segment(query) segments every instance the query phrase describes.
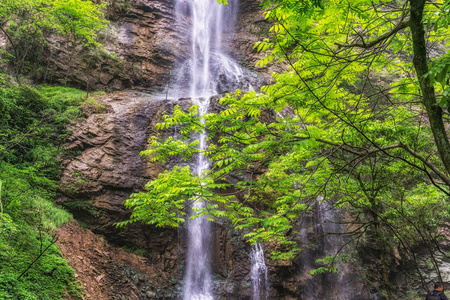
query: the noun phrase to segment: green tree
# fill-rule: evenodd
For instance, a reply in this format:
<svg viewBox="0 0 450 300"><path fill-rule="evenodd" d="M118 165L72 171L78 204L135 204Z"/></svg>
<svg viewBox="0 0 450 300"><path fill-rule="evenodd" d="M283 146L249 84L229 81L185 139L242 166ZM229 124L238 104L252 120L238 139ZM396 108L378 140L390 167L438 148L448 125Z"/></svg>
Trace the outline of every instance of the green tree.
<svg viewBox="0 0 450 300"><path fill-rule="evenodd" d="M98 46L97 38L98 32L105 28L107 22L104 17L102 10L104 6L94 4L90 1L78 0L71 0L67 1L57 0L20 0L16 1L8 0L0 0L0 30L6 37L11 51L3 53L7 60L13 65L16 79L20 83L20 75L30 72L33 67L38 67L33 62L41 63L45 60L44 53L48 45L47 38L52 34L59 34L63 35L67 38L67 42L74 46L79 44L88 47Z"/></svg>
<svg viewBox="0 0 450 300"><path fill-rule="evenodd" d="M311 1L269 0L263 2L266 18L273 23L270 36L255 45L258 51L268 51L267 56L259 62L260 67L274 62L285 69L273 74L274 84L263 87L261 93L238 91L219 100L225 110L199 117L195 106L186 112L179 107L159 125L159 130L174 126L181 127L182 139L161 141L154 136L149 150L142 152L154 161L166 161L169 157L178 156L188 159L200 151L188 139L192 132L205 131L211 143L203 153L211 160L212 169L197 177L191 174L188 167L169 170L147 185L148 192L133 195L125 204L135 208L130 220L121 224L137 221L175 226L183 221L184 209L183 201L207 201L206 208L198 210L198 215L206 215L210 218L227 217L239 229L245 229L249 242L271 241L279 243L281 251L273 251L273 258L290 259L301 250L290 237L296 220L310 209L316 200L328 201L353 216L345 233L354 241L366 242L378 250L384 286L389 299L393 299L389 276L389 250L395 246L414 260L413 246L420 243L428 246L431 259L438 273L439 269L434 259L439 239L437 229L449 217L450 157L449 139L446 130L449 101L447 84L449 79L448 28L450 0L427 2L423 0L395 1L365 0L347 1L341 0Z"/></svg>

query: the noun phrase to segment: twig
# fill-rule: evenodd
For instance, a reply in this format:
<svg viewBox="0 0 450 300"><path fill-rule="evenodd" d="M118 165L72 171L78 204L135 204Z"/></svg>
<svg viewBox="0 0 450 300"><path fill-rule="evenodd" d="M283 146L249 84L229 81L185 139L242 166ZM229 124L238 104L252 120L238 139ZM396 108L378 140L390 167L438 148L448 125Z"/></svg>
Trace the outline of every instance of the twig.
<svg viewBox="0 0 450 300"><path fill-rule="evenodd" d="M44 250L40 252L40 253L28 267L17 277L17 281L18 280L36 263L49 248L54 244L55 244L58 239L58 238L57 234L54 234L50 243Z"/></svg>

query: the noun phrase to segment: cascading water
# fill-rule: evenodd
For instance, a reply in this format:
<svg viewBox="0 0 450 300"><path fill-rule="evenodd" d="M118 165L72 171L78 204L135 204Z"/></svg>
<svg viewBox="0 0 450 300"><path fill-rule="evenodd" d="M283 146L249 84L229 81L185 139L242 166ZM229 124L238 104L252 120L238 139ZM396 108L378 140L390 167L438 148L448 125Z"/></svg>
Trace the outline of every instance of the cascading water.
<svg viewBox="0 0 450 300"><path fill-rule="evenodd" d="M252 89L248 78L252 77L250 73L242 68L230 57L224 52L225 46L223 42L224 33L232 33L237 13L238 0L228 0L228 6L218 4L216 0L176 0L175 6L178 22L185 22L190 19L191 37L190 35L191 50L190 57L178 64L174 78L175 79L168 92L168 98L176 99L189 97L193 99L198 98L204 98L208 102L212 95L220 94L226 92L231 92L237 89L248 90ZM185 26L185 24L179 26Z"/></svg>
<svg viewBox="0 0 450 300"><path fill-rule="evenodd" d="M311 276L309 274L311 270L323 266L319 263L315 263L317 259L344 253L351 254L350 249L346 248L347 241L344 235L345 228L342 222L342 216L335 206L332 200L326 201L319 199L312 206L312 214L306 214L303 218L300 232L301 240L305 243L301 246L305 251L302 256L300 263L301 268L300 273L304 276L303 299L313 299L317 298L346 300L361 299L377 299L369 293L367 296L366 291L361 291L357 283L350 263L343 263L338 260L334 266L339 269L338 273L328 273ZM317 243L316 246L309 245Z"/></svg>
<svg viewBox="0 0 450 300"><path fill-rule="evenodd" d="M263 249L259 243L253 246L250 257L251 259L251 275L253 290L253 300L267 300L268 294L269 285L268 276L268 270L265 261Z"/></svg>
<svg viewBox="0 0 450 300"><path fill-rule="evenodd" d="M184 300L206 300L213 299L212 292L212 286L210 266L210 251L209 247L211 243L211 233L210 224L205 217L198 217L188 222L188 245L187 260L184 291ZM201 176L209 167L207 159L199 152L196 163L195 168L196 175ZM193 102L199 106L199 115L204 115L207 111L209 104L209 97L205 98L201 98L193 97ZM201 133L198 138L199 140L199 149L203 150L206 146L206 137L205 133ZM193 210L204 206L202 199L197 199L193 204Z"/></svg>
<svg viewBox="0 0 450 300"><path fill-rule="evenodd" d="M184 300L208 300L213 299L212 292L212 286L210 266L210 255L209 246L211 243L211 235L210 224L204 216L188 221L188 245L187 260L184 291ZM195 169L196 175L200 175L208 169L208 160L199 152L197 159ZM199 106L199 115L206 114L209 104L208 98L193 98L194 103ZM206 146L206 136L203 132L199 137L199 149L203 150ZM204 206L202 199L197 199L193 204L193 210Z"/></svg>
<svg viewBox="0 0 450 300"><path fill-rule="evenodd" d="M189 15L192 23L191 46L191 57L185 61L179 66L175 84L170 93L171 98L189 97L198 108L198 114L201 116L207 113L211 96L239 88L244 72L239 65L221 51L223 34L232 24L236 13L233 9L236 3L230 1L227 7L220 5L214 0L176 0L176 10L180 21L183 15ZM187 251L185 280L183 295L183 300L210 300L214 298L212 289L210 247L211 243L211 231L209 222L203 216L188 221L188 247ZM199 177L209 168L208 161L200 152L193 168ZM198 137L200 150L206 149L206 134L202 133ZM203 200L199 198L192 205L193 211L204 206Z"/></svg>

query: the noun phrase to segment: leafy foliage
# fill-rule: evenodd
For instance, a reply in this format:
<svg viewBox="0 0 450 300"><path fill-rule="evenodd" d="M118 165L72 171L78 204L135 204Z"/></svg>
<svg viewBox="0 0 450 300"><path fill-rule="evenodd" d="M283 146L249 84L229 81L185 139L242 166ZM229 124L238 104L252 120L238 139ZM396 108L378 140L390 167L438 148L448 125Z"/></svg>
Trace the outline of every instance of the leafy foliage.
<svg viewBox="0 0 450 300"><path fill-rule="evenodd" d="M54 159L56 153L63 140L68 134L65 126L81 114L79 107L83 101L82 97L85 93L73 89L41 87L40 91L27 86L16 86L11 88L0 89L0 110L2 117L0 121L0 159L13 164L28 164L33 163L34 167L54 178L59 171L59 166Z"/></svg>
<svg viewBox="0 0 450 300"><path fill-rule="evenodd" d="M0 197L1 210L0 215L0 299L64 299L68 293L77 299L83 296L80 284L75 280L74 272L63 258L55 244L56 238L53 234L57 227L71 220L71 215L62 209L55 207L52 201L55 197L60 168L58 157L61 153L61 145L69 133L66 128L69 123L82 115L79 108L86 93L73 89L44 86L36 89L25 86L15 86L0 89L0 112L2 117L0 121L0 180L1 184Z"/></svg>
<svg viewBox="0 0 450 300"><path fill-rule="evenodd" d="M207 202L207 207L197 212L211 218L226 217L239 229L244 229L249 242L268 241L279 245L273 253L273 258L292 259L301 250L291 238L296 229L295 222L309 211L316 201L325 201L348 213L348 225L344 234L356 244L363 244L378 250L388 296L393 299L388 273L388 250L397 247L414 258L413 245L424 244L430 247L431 257L439 238L437 228L445 223L449 215L450 177L449 142L445 127L448 117L448 53L437 57L429 68L427 58L432 50L425 48L425 37L433 45L447 44L448 1L426 2L421 0L401 1L313 1L267 0L262 5L266 10L265 17L273 24L271 31L273 35L254 45L258 51L269 51L257 66L277 63L285 67L285 71L272 74L274 84L261 88L261 93L237 91L221 99L222 111L198 116L196 106L185 112L179 107L157 127L161 130L176 126L183 138L178 140L153 138L150 149L142 153L154 160L163 162L174 156L182 156L187 160L198 153L207 156L211 163L211 169L197 176L189 174L189 169L175 167L147 185L148 192L132 196L125 204L135 209L130 222L176 226L176 222L183 222L183 200ZM210 143L207 150L199 150L189 137L196 132L206 132ZM315 272L334 271L334 267L323 267ZM425 36L423 20L428 22L429 35Z"/></svg>
<svg viewBox="0 0 450 300"><path fill-rule="evenodd" d="M98 32L105 28L107 22L102 13L103 5L95 4L91 1L77 0L20 0L16 1L0 0L0 30L7 40L9 48L2 53L5 60L11 63L14 67L15 77L21 83L20 76L36 72L42 69L46 60L45 53L49 46L47 40L51 34L62 34L73 46L81 44L85 47L96 47L100 45L97 41Z"/></svg>
<svg viewBox="0 0 450 300"><path fill-rule="evenodd" d="M99 31L105 28L107 22L104 18L102 11L103 6L97 5L90 1L74 0L67 0L63 1L59 0L54 0L51 4L48 21L53 23L52 29L59 33L60 33L67 37L69 35L73 41L80 41L87 46L97 46L101 45L97 41L97 35Z"/></svg>

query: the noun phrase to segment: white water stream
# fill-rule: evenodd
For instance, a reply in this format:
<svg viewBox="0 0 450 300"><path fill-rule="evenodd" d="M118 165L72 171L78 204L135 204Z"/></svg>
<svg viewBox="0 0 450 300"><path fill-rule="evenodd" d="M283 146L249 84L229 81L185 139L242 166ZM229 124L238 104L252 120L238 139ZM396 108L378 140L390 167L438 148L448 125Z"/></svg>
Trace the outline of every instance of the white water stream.
<svg viewBox="0 0 450 300"><path fill-rule="evenodd" d="M191 36L188 38L191 45L190 57L178 65L175 75L175 83L170 89L169 94L169 98L204 98L208 103L211 96L226 92L231 92L239 88L248 90L249 82L244 79L248 74L230 57L226 54L224 42L224 35L233 31L234 24L237 12L238 0L228 0L228 6L218 4L216 0L174 0L178 23L190 19L190 25ZM178 24L183 27L187 24Z"/></svg>
<svg viewBox="0 0 450 300"><path fill-rule="evenodd" d="M212 292L211 267L210 253L211 235L210 222L203 216L188 221L188 243L184 292L183 300L208 300L213 299ZM195 168L196 175L201 175L208 169L209 165L207 159L199 152L196 163ZM206 113L209 105L209 97L207 98L193 98L194 103L199 106L199 114L202 115ZM199 149L206 149L206 135L203 133L199 135ZM204 202L199 197L193 204L193 209L204 207Z"/></svg>
<svg viewBox="0 0 450 300"><path fill-rule="evenodd" d="M208 112L211 96L226 92L231 92L239 88L251 89L251 84L245 79L246 75L244 70L231 58L225 54L223 42L225 31L231 32L236 18L238 0L228 0L229 6L219 5L216 0L174 0L178 21L190 19L191 34L190 38L191 48L190 58L179 64L175 77L175 83L168 93L171 98L191 98L193 103L198 106L198 114L202 116ZM183 292L183 300L214 300L211 270L211 226L205 217L197 217L187 222L188 231L186 265ZM254 291L257 295L252 299L259 300L263 299L259 290L261 286L265 290L264 283L267 278L267 269L265 265L261 245L252 252L252 281L254 276ZM209 167L208 160L200 152L195 163L191 167L195 175L201 176ZM206 134L202 133L197 136L199 143L199 149L203 150L207 148ZM193 212L189 215L195 214L195 209L202 208L205 204L202 198L198 198L192 205ZM265 279L260 279L261 273Z"/></svg>
<svg viewBox="0 0 450 300"><path fill-rule="evenodd" d="M268 276L268 271L267 267L265 263L264 253L261 244L257 244L252 247L251 256L250 254L251 262L251 275L253 290L253 300L267 300L268 298L269 285Z"/></svg>
<svg viewBox="0 0 450 300"><path fill-rule="evenodd" d="M193 103L199 107L198 113L201 116L208 112L210 97L221 92L219 88L221 82L238 82L243 74L241 68L221 51L223 31L226 27L227 17L230 9L218 4L215 0L177 0L176 9L179 16L187 11L191 18L191 58L182 63L176 76L175 90L172 94L176 97L188 97L192 99ZM188 247L187 251L185 280L183 295L183 300L210 300L214 299L212 288L210 251L211 239L211 226L204 216L187 221L188 231ZM209 167L208 161L200 152L192 169L200 177ZM202 133L197 137L199 141L199 149L203 150L207 148L206 134ZM203 199L198 198L192 206L193 211L190 215L195 214L195 208L200 208L204 206Z"/></svg>

